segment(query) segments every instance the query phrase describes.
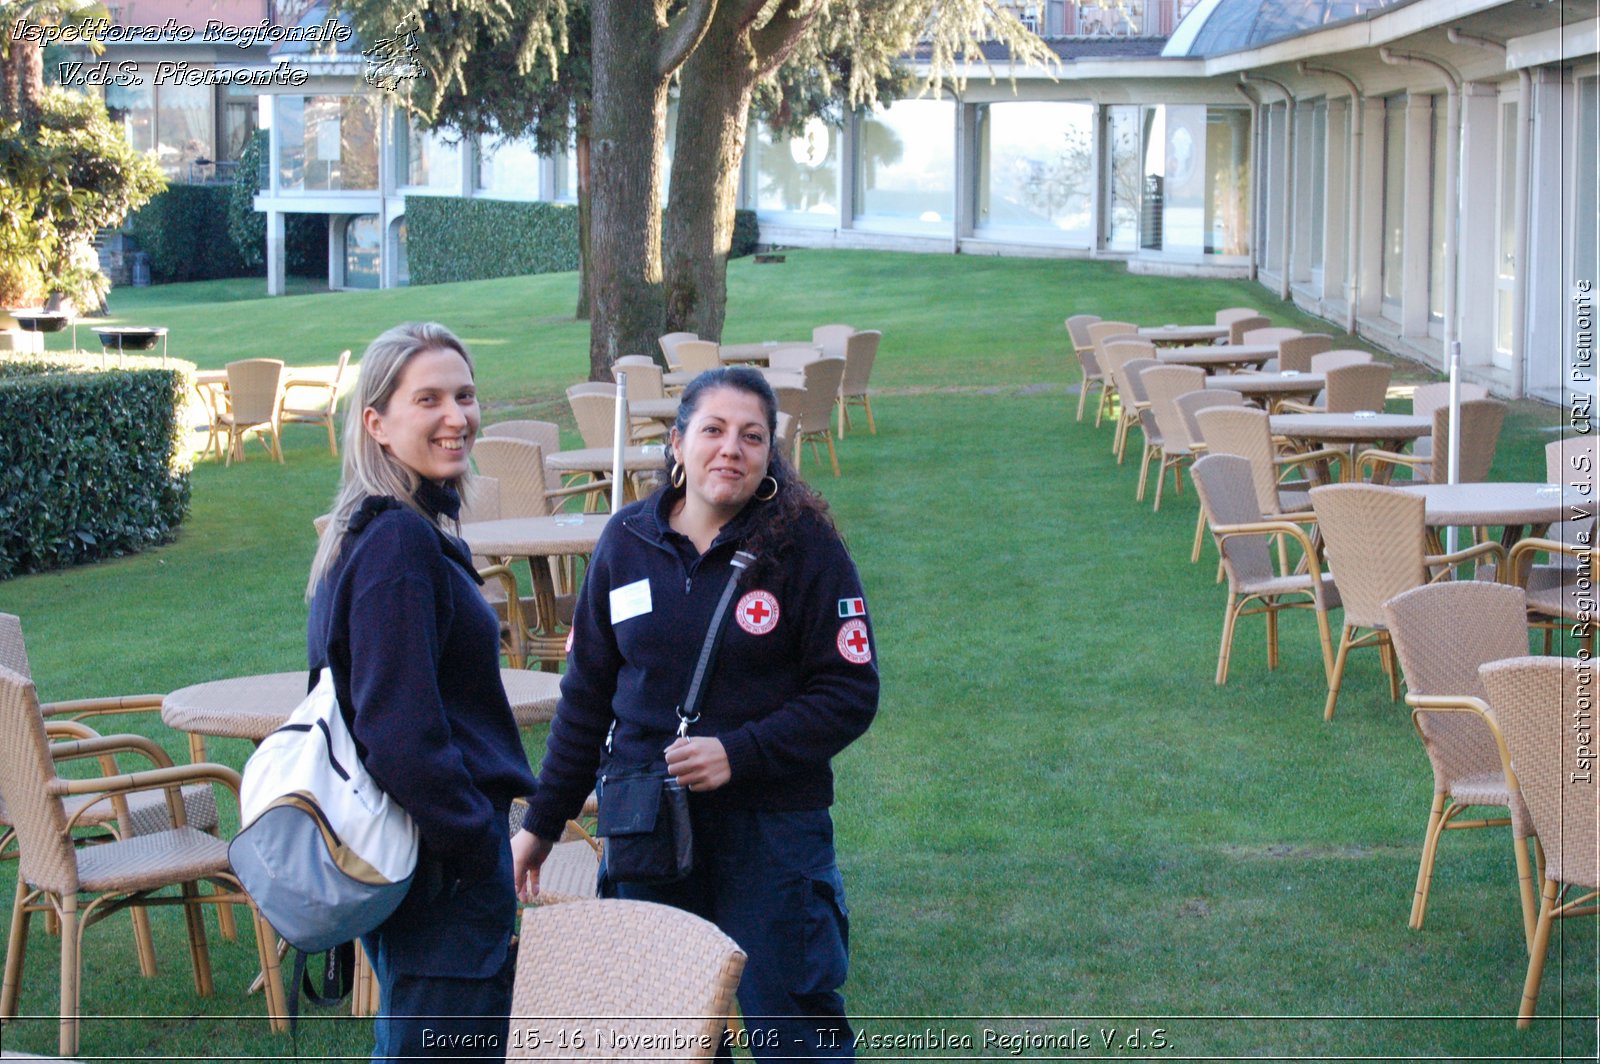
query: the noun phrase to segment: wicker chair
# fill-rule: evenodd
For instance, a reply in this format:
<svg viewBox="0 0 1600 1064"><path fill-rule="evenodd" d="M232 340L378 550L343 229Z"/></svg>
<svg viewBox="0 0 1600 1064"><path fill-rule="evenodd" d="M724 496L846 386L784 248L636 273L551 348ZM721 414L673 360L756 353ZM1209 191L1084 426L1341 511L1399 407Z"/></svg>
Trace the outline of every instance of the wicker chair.
<svg viewBox="0 0 1600 1064"><path fill-rule="evenodd" d="M804 385L793 413L796 420L794 435L795 451L795 467L799 468L800 455L804 444L810 441L814 459L820 462L819 441L825 443L833 473L837 477L841 475L832 433L832 412L845 371L846 359L819 358L804 366Z"/></svg>
<svg viewBox="0 0 1600 1064"><path fill-rule="evenodd" d="M1109 383L1109 389L1102 392L1100 403L1096 417L1096 428L1100 424L1102 415L1107 416L1111 415L1115 388L1110 361L1105 353L1104 346L1109 341L1122 339L1137 340L1138 325L1126 322L1100 320L1089 324L1085 328L1096 363Z"/></svg>
<svg viewBox="0 0 1600 1064"><path fill-rule="evenodd" d="M1282 412L1303 412L1351 413L1362 410L1382 412L1394 368L1386 363L1369 362L1337 366L1325 372L1325 388L1313 403L1303 403L1285 400L1278 405Z"/></svg>
<svg viewBox="0 0 1600 1064"><path fill-rule="evenodd" d="M235 361L227 364L228 388L227 408L217 414L217 423L228 431L226 466L235 458L244 461L243 437L254 431L278 463L284 463L279 430L281 411L282 381L284 365L281 360L256 358ZM260 434L264 429L270 436L270 442Z"/></svg>
<svg viewBox="0 0 1600 1064"><path fill-rule="evenodd" d="M1332 343L1331 335L1319 334L1303 334L1278 342L1277 370L1305 373L1311 372L1312 358L1316 355L1330 350Z"/></svg>
<svg viewBox="0 0 1600 1064"><path fill-rule="evenodd" d="M847 358L846 345L849 337L856 332L853 326L835 323L814 327L812 331L812 344L821 348L822 356L829 357Z"/></svg>
<svg viewBox="0 0 1600 1064"><path fill-rule="evenodd" d="M1478 399L1461 403L1461 439L1458 483L1478 483L1488 479L1506 411L1506 403L1491 399ZM1385 478L1401 465L1410 469L1413 483L1446 483L1448 462L1442 459L1448 452L1451 427L1449 407L1443 406L1433 410L1432 446L1429 453L1423 455L1407 454L1373 449L1361 453L1358 468L1364 477L1369 469L1374 478Z"/></svg>
<svg viewBox="0 0 1600 1064"><path fill-rule="evenodd" d="M1595 914L1600 896L1600 795L1593 771L1574 773L1574 767L1593 754L1588 735L1571 726L1571 709L1592 699L1593 671L1573 669L1571 659L1525 656L1483 665L1479 673L1516 770L1517 780L1545 858L1541 899L1517 1021L1518 1028L1528 1028L1534 1015L1553 922L1557 919ZM1586 892L1575 898L1565 895L1572 886ZM1593 968L1577 974L1592 983Z"/></svg>
<svg viewBox="0 0 1600 1064"><path fill-rule="evenodd" d="M1254 308L1244 307L1235 307L1218 310L1214 316L1214 324L1218 326L1231 326L1232 322L1237 320L1260 317L1260 311Z"/></svg>
<svg viewBox="0 0 1600 1064"><path fill-rule="evenodd" d="M679 331L665 334L658 338L658 344L669 369L677 370L681 368L676 352L678 344L684 341L700 340L696 333Z"/></svg>
<svg viewBox="0 0 1600 1064"><path fill-rule="evenodd" d="M187 824L179 788L187 784L220 784L238 796L239 774L226 766L205 763L174 767L158 745L141 737L124 734L50 744L33 684L15 671L0 666L0 792L15 815L21 855L0 1000L0 1019L15 1017L23 978L29 925L36 912L54 912L60 918L60 1054L76 1054L79 1044L81 952L83 934L92 924L125 907L184 906L196 992L205 997L213 992L201 905L248 904L253 917L270 1023L274 1031L288 1028L274 934L229 870L226 842ZM70 834L82 818L67 810L66 798L93 794L98 800L144 792L163 793L172 828L90 848L75 848ZM56 772L57 763L119 752L138 752L157 767L109 778L63 779ZM202 895L199 883L212 882L217 892ZM180 896L156 893L169 886L179 886Z"/></svg>
<svg viewBox="0 0 1600 1064"><path fill-rule="evenodd" d="M1158 364L1139 371L1141 384L1149 401L1150 424L1146 428L1147 443L1141 463L1140 481L1136 499L1143 501L1151 459L1159 456L1153 510L1159 512L1166 472L1171 469L1176 493L1182 492L1182 465L1192 460L1195 455L1189 445L1190 434L1175 403L1178 396L1204 390L1205 372L1197 367ZM1152 427L1156 436L1153 449L1150 440Z"/></svg>
<svg viewBox="0 0 1600 1064"><path fill-rule="evenodd" d="M1280 344L1284 341L1294 339L1303 335L1302 330L1288 327L1263 327L1245 331L1241 334L1240 343L1253 345Z"/></svg>
<svg viewBox="0 0 1600 1064"><path fill-rule="evenodd" d="M1271 517L1310 510L1309 488L1315 484L1322 462L1344 455L1337 449L1325 449L1289 456L1278 456L1271 436L1269 416L1265 411L1250 406L1224 406L1202 409L1195 416L1209 453L1238 455L1250 461L1260 513ZM1284 473L1300 468L1307 470L1311 480L1280 481Z"/></svg>
<svg viewBox="0 0 1600 1064"><path fill-rule="evenodd" d="M1536 914L1534 879L1527 846L1533 830L1497 725L1485 702L1478 669L1487 662L1527 654L1528 635L1523 596L1517 589L1494 583L1459 581L1420 586L1385 602L1384 613L1406 686L1413 723L1433 769L1434 789L1409 921L1411 929L1423 928L1439 841L1445 830L1510 826L1526 944L1531 948ZM1468 808L1477 806L1505 807L1510 815L1488 819L1459 818Z"/></svg>
<svg viewBox="0 0 1600 1064"><path fill-rule="evenodd" d="M1411 413L1415 416L1432 416L1437 409L1448 405L1449 397L1449 382L1436 382L1417 386L1413 392ZM1463 382L1458 385L1461 401L1465 402L1478 399L1488 398L1488 389L1481 385Z"/></svg>
<svg viewBox="0 0 1600 1064"><path fill-rule="evenodd" d="M295 381L285 385L280 402L279 423L323 424L326 428L331 454L337 457L336 425L336 406L352 352L347 349L340 353L334 372L327 381ZM309 402L303 395L308 395L319 401Z"/></svg>
<svg viewBox="0 0 1600 1064"><path fill-rule="evenodd" d="M616 411L616 386L600 382L582 382L567 388L568 401L585 446L611 448L614 444L614 435ZM658 440L667 434L667 429L654 419L630 419L629 444Z"/></svg>
<svg viewBox="0 0 1600 1064"><path fill-rule="evenodd" d="M1306 530L1289 518L1266 519L1257 505L1249 461L1234 455L1208 454L1194 462L1191 472L1201 507L1219 551L1229 587L1215 683L1226 684L1236 623L1241 616L1266 613L1267 657L1269 670L1276 668L1279 656L1278 613L1285 609L1312 609L1316 615L1325 677L1331 675L1332 647L1328 611L1340 604L1334 581L1319 570L1315 548ZM1268 541L1275 537L1296 542L1304 558L1312 561L1305 572L1290 572L1280 549L1276 570Z"/></svg>
<svg viewBox="0 0 1600 1064"><path fill-rule="evenodd" d="M1126 364L1134 360L1156 361L1154 344L1128 335L1096 345L1098 362L1111 381L1118 405L1118 415L1113 435L1112 450L1120 465L1124 458L1129 430L1140 423L1140 412L1147 404L1138 388L1137 382L1130 382L1122 371Z"/></svg>
<svg viewBox="0 0 1600 1064"><path fill-rule="evenodd" d="M1077 411L1077 421L1082 422L1090 391L1098 389L1103 399L1108 382L1101 370L1095 355L1094 346L1088 335L1088 326L1101 320L1098 315L1081 314L1068 317L1064 323L1083 374ZM1100 422L1101 409L1097 406L1096 427Z"/></svg>
<svg viewBox="0 0 1600 1064"><path fill-rule="evenodd" d="M695 374L720 367L721 363L718 344L712 341L695 339L680 341L674 349L680 371Z"/></svg>
<svg viewBox="0 0 1600 1064"><path fill-rule="evenodd" d="M843 439L850 422L848 410L852 404L864 408L870 434L876 434L875 421L868 392L868 384L882 335L880 330L865 330L854 333L846 339L844 356L846 364L839 391L838 414L839 438Z"/></svg>
<svg viewBox="0 0 1600 1064"><path fill-rule="evenodd" d="M1368 352L1356 349L1339 349L1320 352L1312 356L1310 368L1313 373L1324 373L1342 366L1367 363L1372 361L1372 355Z"/></svg>
<svg viewBox="0 0 1600 1064"><path fill-rule="evenodd" d="M1505 580L1524 589L1529 623L1544 632L1546 653L1551 650L1554 633L1558 629L1569 632L1581 642L1589 654L1593 655L1595 613L1592 581L1595 549L1580 540L1559 540L1551 538L1526 538L1516 543L1508 555ZM1551 556L1552 564L1534 564L1536 555L1547 552Z"/></svg>
<svg viewBox="0 0 1600 1064"><path fill-rule="evenodd" d="M557 1038L517 1038L521 1020L536 1020L575 1029L594 1030L603 1019L606 1036L583 1050L585 1060L639 1060L641 1040L689 1047L672 1056L650 1054L652 1060L708 1061L716 1057L746 957L734 941L706 920L671 906L624 900L598 900L529 908L523 913L512 1005L512 1033L506 1059L572 1059L572 1047L559 1045Z"/></svg>
<svg viewBox="0 0 1600 1064"><path fill-rule="evenodd" d="M1390 487L1365 484L1341 484L1312 488L1310 495L1326 548L1330 570L1336 574L1344 609L1343 624L1325 708L1325 720L1332 720L1350 649L1376 645L1389 680L1391 699L1398 699L1398 677L1382 605L1400 593L1430 582L1430 568L1438 570L1440 577L1448 576L1452 566L1489 557L1503 563L1505 551L1499 543L1483 543L1452 554L1426 556L1424 528L1425 500L1419 495Z"/></svg>
<svg viewBox="0 0 1600 1064"><path fill-rule="evenodd" d="M1257 315L1236 318L1227 323L1230 331L1228 341L1232 345L1242 344L1244 335L1249 332L1270 327L1272 322L1266 316Z"/></svg>
<svg viewBox="0 0 1600 1064"><path fill-rule="evenodd" d="M1197 456L1206 452L1207 448L1196 416L1200 410L1218 406L1242 406L1247 405L1244 395L1231 389L1213 388L1204 388L1177 396L1174 402L1184 426L1190 451ZM1199 562L1206 529L1205 515L1202 508L1198 514L1191 556L1191 563Z"/></svg>

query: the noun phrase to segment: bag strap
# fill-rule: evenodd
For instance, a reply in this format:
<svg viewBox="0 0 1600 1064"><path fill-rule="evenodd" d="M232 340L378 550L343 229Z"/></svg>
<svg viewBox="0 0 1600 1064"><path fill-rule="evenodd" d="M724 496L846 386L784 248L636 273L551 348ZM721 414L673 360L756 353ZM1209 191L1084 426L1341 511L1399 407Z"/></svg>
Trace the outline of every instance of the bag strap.
<svg viewBox="0 0 1600 1064"><path fill-rule="evenodd" d="M697 665L684 701L676 710L679 719L678 736L684 738L689 727L699 720L698 702L702 684L720 643L719 637L723 629L728 606L740 576L755 560L755 555L744 551L736 551L730 563L730 575L709 625Z"/></svg>

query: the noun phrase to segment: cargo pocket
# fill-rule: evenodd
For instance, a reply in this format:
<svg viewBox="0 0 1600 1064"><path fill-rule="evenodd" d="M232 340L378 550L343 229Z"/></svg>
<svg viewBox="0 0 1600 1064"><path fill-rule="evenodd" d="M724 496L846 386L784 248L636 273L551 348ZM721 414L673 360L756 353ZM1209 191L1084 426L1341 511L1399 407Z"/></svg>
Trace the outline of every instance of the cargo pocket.
<svg viewBox="0 0 1600 1064"><path fill-rule="evenodd" d="M804 895L803 962L791 976L791 991L798 996L833 991L845 983L848 972L848 912L841 877L836 865L805 874L803 879Z"/></svg>

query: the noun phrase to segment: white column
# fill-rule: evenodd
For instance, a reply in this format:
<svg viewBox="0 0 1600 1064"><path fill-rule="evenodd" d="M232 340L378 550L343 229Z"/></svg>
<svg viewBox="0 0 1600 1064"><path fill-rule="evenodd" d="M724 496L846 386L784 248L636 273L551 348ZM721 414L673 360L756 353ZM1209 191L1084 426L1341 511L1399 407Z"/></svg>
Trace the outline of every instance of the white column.
<svg viewBox="0 0 1600 1064"><path fill-rule="evenodd" d="M1433 96L1410 94L1407 99L1404 116L1405 142L1405 169L1403 189L1402 246L1401 331L1404 336L1426 337L1429 321L1431 240L1432 136Z"/></svg>
<svg viewBox="0 0 1600 1064"><path fill-rule="evenodd" d="M1500 166L1498 138L1498 94L1493 86L1469 82L1463 89L1463 153L1466 164L1460 178L1463 182L1460 224L1458 230L1458 254L1461 265L1460 339L1463 366L1486 365L1493 359L1495 311L1495 261L1498 224L1496 190Z"/></svg>
<svg viewBox="0 0 1600 1064"><path fill-rule="evenodd" d="M285 278L286 271L285 232L284 212L269 209L266 213L266 248L267 292L270 297L284 294L286 289Z"/></svg>
<svg viewBox="0 0 1600 1064"><path fill-rule="evenodd" d="M1363 148L1358 179L1361 187L1360 200L1363 205L1360 218L1357 275L1359 279L1358 310L1359 315L1375 317L1380 313L1382 298L1383 215L1384 99L1367 97L1361 115Z"/></svg>

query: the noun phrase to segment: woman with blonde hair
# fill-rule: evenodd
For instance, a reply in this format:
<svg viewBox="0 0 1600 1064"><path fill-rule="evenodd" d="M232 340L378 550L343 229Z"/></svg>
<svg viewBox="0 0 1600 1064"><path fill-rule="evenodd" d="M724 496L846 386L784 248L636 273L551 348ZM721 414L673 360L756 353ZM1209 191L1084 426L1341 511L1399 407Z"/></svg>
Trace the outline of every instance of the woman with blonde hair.
<svg viewBox="0 0 1600 1064"><path fill-rule="evenodd" d="M409 894L392 916L362 940L382 988L373 1059L505 1055L514 960L510 945L516 914L507 826L509 804L535 787L499 674L497 618L480 593L469 551L456 535L461 493L471 476L468 461L480 422L471 356L460 340L438 323L406 323L379 336L363 355L355 400L346 422L342 484L314 560L309 585L308 658L314 683L321 668L331 669L338 698L371 776L414 817L422 837L418 866Z"/></svg>

